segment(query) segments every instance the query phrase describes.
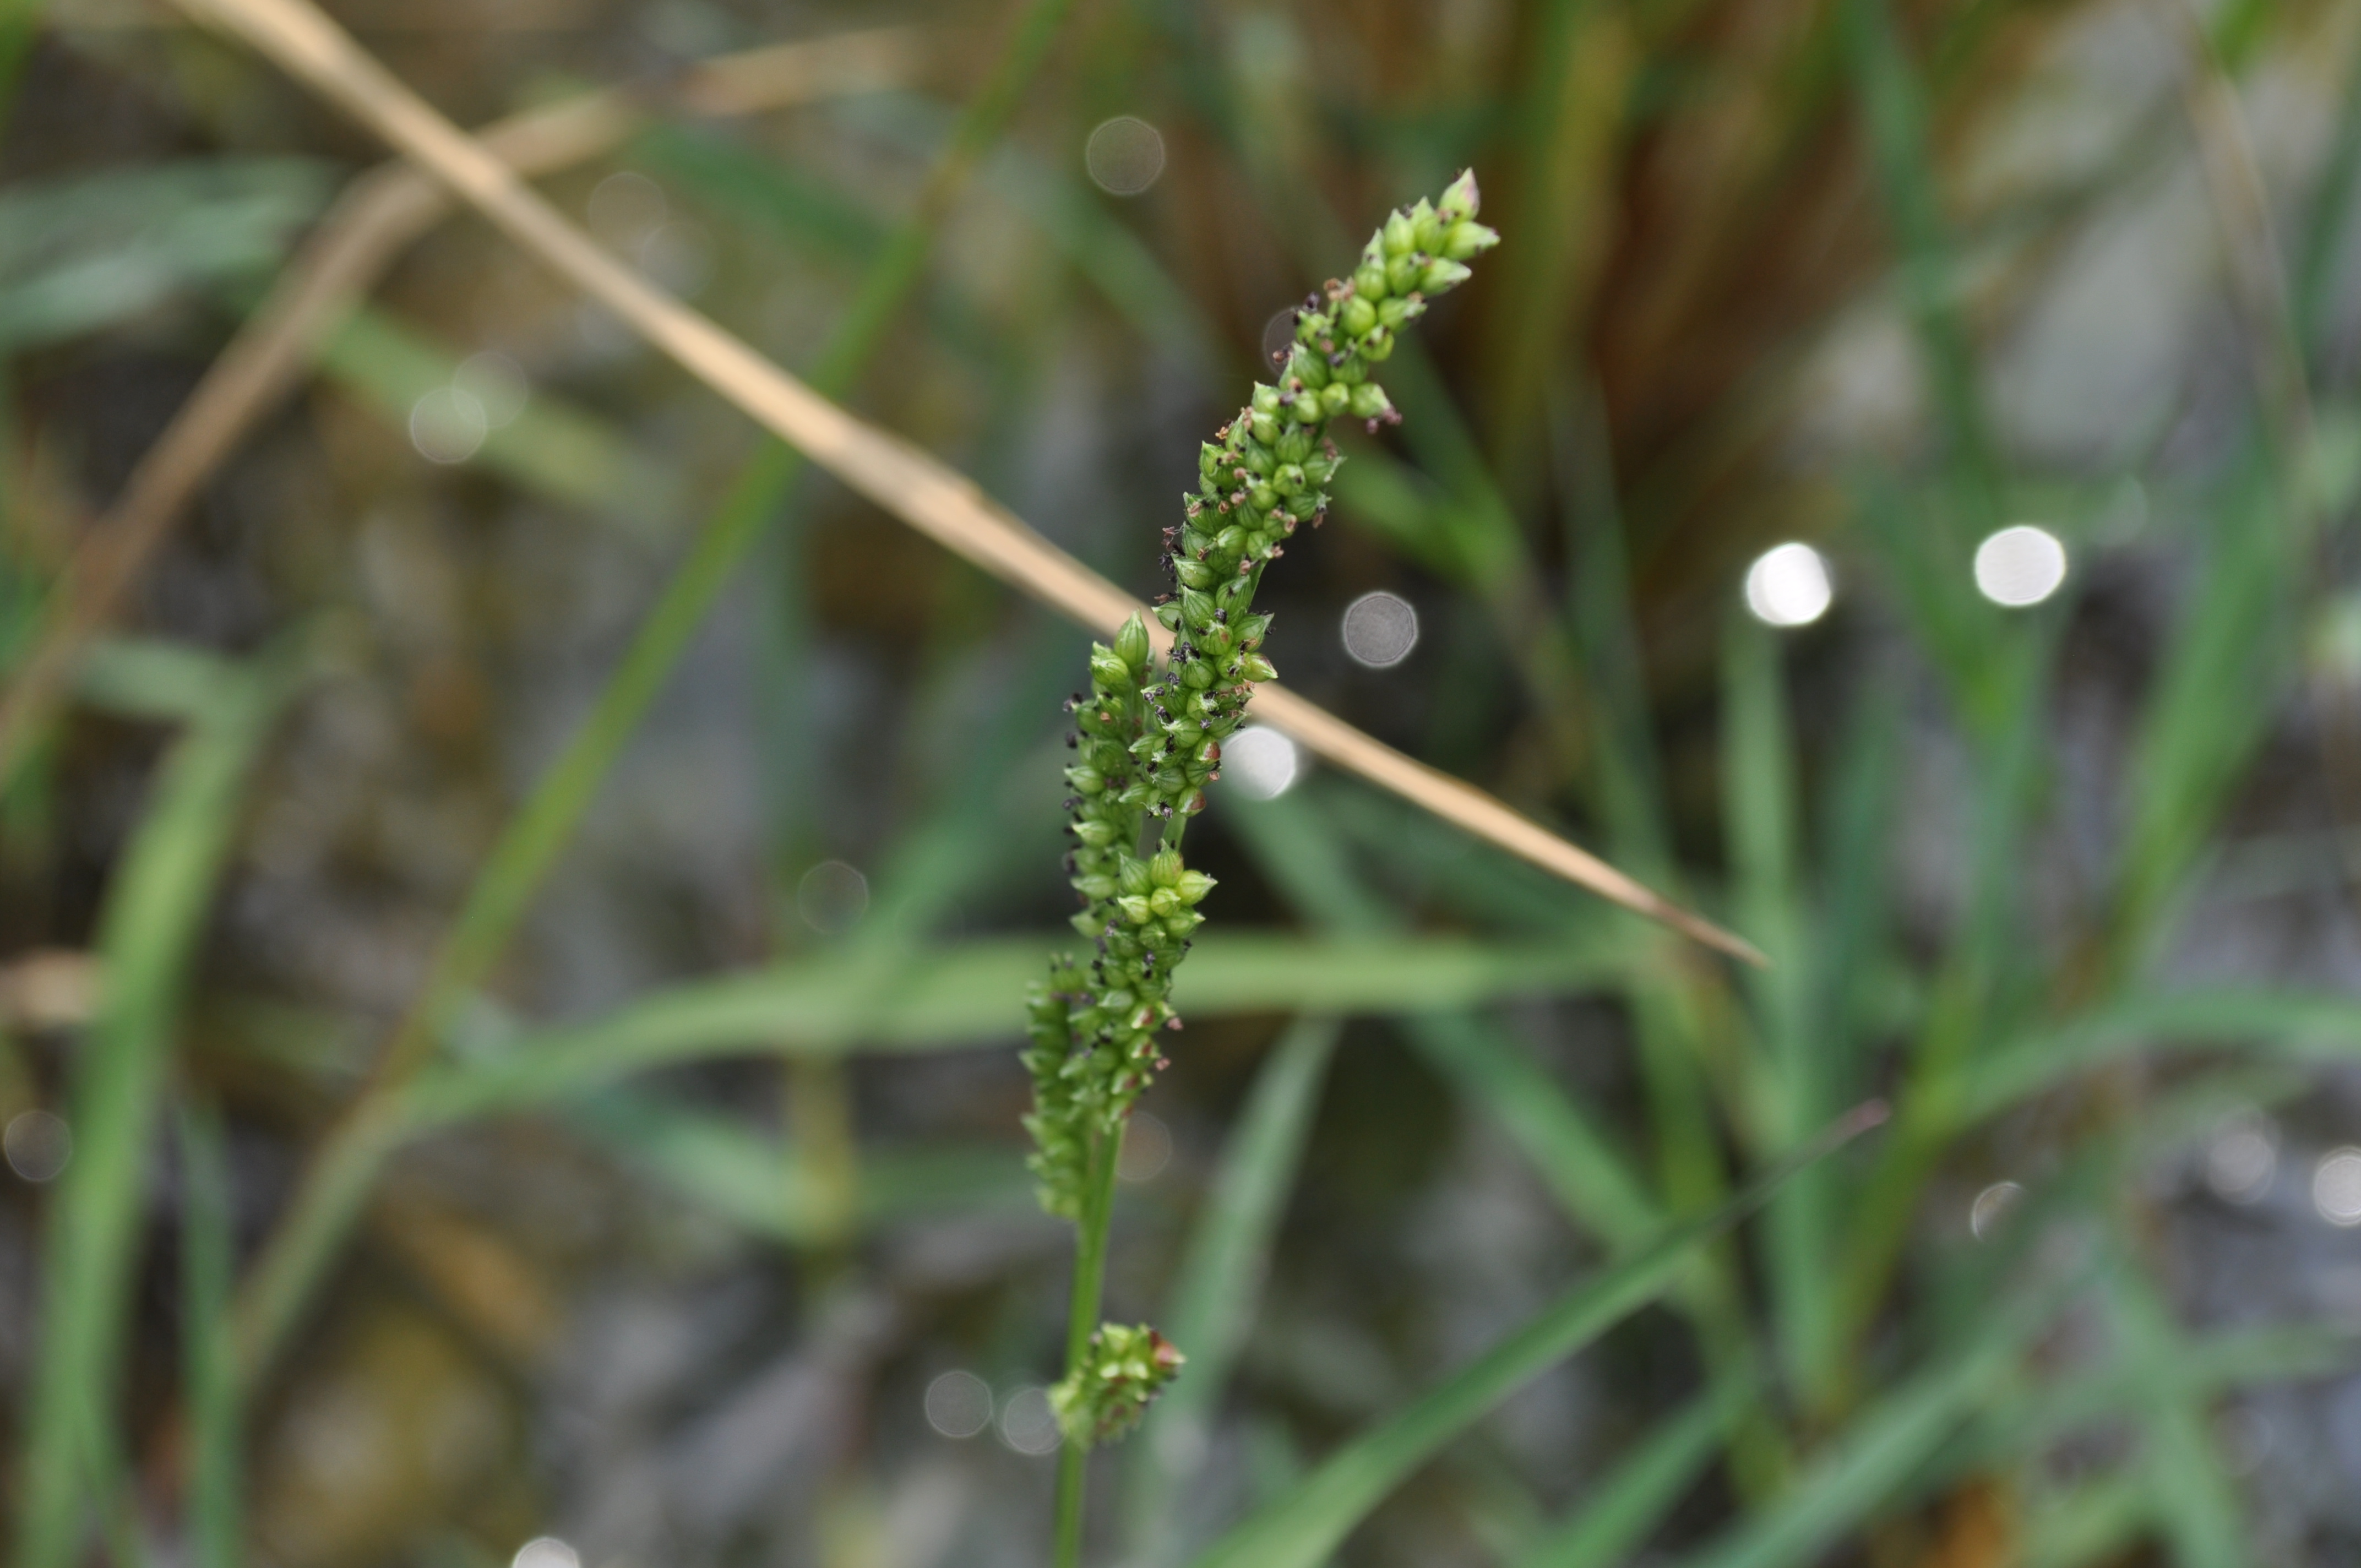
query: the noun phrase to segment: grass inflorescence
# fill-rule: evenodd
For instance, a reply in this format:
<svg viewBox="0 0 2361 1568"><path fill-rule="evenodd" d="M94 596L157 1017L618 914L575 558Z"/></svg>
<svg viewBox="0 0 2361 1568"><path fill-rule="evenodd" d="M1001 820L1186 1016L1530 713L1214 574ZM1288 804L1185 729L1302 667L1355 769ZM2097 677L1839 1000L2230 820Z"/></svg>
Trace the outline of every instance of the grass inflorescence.
<svg viewBox="0 0 2361 1568"><path fill-rule="evenodd" d="M1256 685L1277 675L1262 651L1271 618L1252 609L1263 574L1301 526L1323 521L1342 456L1325 432L1335 418L1360 419L1371 433L1400 418L1371 371L1393 353L1397 333L1471 273L1466 262L1498 243L1498 234L1476 221L1480 195L1471 170L1434 200L1396 211L1369 240L1355 269L1302 302L1278 384L1256 384L1247 405L1200 448L1199 488L1184 499L1184 522L1165 530L1163 564L1173 585L1154 611L1174 640L1159 665L1146 620L1134 615L1112 642L1093 644L1090 690L1070 699L1076 761L1066 769L1070 883L1083 904L1071 924L1095 945L1092 956L1060 955L1030 1002L1034 1110L1027 1119L1042 1206L1082 1229L1067 1373L1051 1396L1068 1442L1078 1450L1129 1429L1184 1357L1149 1327L1081 1329L1094 1314L1115 1160L1130 1111L1165 1060L1161 1037L1182 1025L1169 995L1215 879L1185 864L1181 838L1219 775L1223 746L1244 722Z"/></svg>

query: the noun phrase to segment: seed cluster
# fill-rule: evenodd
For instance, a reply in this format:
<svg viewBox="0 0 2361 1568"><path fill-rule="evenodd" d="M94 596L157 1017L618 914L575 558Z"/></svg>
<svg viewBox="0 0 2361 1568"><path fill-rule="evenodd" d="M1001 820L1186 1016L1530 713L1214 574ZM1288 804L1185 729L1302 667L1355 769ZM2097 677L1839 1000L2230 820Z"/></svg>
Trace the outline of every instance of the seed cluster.
<svg viewBox="0 0 2361 1568"><path fill-rule="evenodd" d="M1214 879L1186 868L1178 847L1187 820L1204 807L1204 788L1218 779L1223 746L1243 721L1254 685L1277 674L1261 651L1271 618L1251 610L1262 572L1302 523L1321 521L1341 457L1324 433L1333 418L1359 418L1371 432L1400 418L1369 371L1392 354L1398 331L1470 274L1465 262L1497 243L1497 234L1475 221L1479 195L1471 171L1434 201L1395 212L1370 240L1352 275L1304 299L1277 385L1257 384L1247 406L1200 449L1199 489L1183 499L1184 521L1165 531L1163 563L1173 585L1153 611L1175 641L1159 671L1146 624L1135 615L1110 644L1093 644L1090 690L1071 699L1077 761L1067 769L1071 882L1084 906L1072 924L1096 948L1087 960L1060 955L1031 998L1027 1065L1035 1084L1035 1108L1025 1123L1038 1147L1030 1162L1047 1211L1085 1223L1097 1161L1112 1157L1133 1104L1164 1060L1161 1034L1181 1027L1168 994ZM1068 1420L1069 1437L1088 1442L1093 1426ZM1143 840L1153 824L1160 840L1152 850Z"/></svg>
<svg viewBox="0 0 2361 1568"><path fill-rule="evenodd" d="M1103 1442L1123 1434L1135 1425L1164 1385L1175 1377L1186 1358L1153 1327L1103 1324L1092 1338L1086 1361L1078 1376L1062 1381L1050 1392L1052 1407L1064 1431L1088 1434L1087 1442Z"/></svg>

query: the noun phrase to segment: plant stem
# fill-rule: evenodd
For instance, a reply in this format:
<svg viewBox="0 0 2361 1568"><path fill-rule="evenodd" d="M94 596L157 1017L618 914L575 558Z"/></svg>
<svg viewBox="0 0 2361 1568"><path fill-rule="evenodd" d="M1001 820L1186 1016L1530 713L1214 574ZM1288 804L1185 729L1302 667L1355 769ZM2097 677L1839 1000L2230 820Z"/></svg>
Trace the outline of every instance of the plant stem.
<svg viewBox="0 0 2361 1568"><path fill-rule="evenodd" d="M1099 1146L1093 1150L1087 1206L1077 1229L1075 1265L1070 1301L1065 1375L1073 1377L1082 1366L1100 1315L1120 1137ZM1061 1451L1056 1498L1055 1568L1080 1568L1087 1444L1069 1436Z"/></svg>

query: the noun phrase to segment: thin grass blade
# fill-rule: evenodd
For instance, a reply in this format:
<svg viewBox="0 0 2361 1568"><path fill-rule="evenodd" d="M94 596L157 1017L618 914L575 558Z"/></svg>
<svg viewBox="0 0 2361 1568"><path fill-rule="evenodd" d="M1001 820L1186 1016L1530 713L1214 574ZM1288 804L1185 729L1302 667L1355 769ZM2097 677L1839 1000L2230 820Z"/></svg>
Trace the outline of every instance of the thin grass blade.
<svg viewBox="0 0 2361 1568"><path fill-rule="evenodd" d="M648 1068L769 1047L825 1057L860 1049L886 1052L925 1051L1006 1040L1021 1032L1023 987L1037 972L1045 938L982 940L932 952L905 953L896 971L849 967L825 955L759 973L672 988L592 1023L529 1036L496 1058L435 1069L402 1095L403 1119L420 1126L547 1105ZM1232 932L1200 938L1173 995L1186 1015L1282 1013L1299 1005L1337 1013L1383 1013L1587 989L1598 980L1596 957L1551 948L1506 948L1450 938L1371 938L1329 941Z"/></svg>
<svg viewBox="0 0 2361 1568"><path fill-rule="evenodd" d="M1173 1341L1189 1357L1186 1374L1163 1393L1128 1450L1125 1515L1131 1561L1144 1565L1178 1562L1186 1549L1174 1519L1176 1497L1200 1471L1213 1420L1250 1326L1277 1232L1294 1182L1340 1029L1337 1019L1315 1016L1297 1020L1273 1048L1259 1072L1178 1269L1175 1298L1162 1317Z"/></svg>
<svg viewBox="0 0 2361 1568"><path fill-rule="evenodd" d="M1995 1375L2018 1354L2056 1310L2054 1294L2037 1291L2001 1310L1982 1332L1867 1404L1827 1445L1821 1457L1774 1503L1735 1526L1719 1542L1684 1561L1687 1568L1795 1568L1819 1562L1829 1549L1877 1516L1894 1496L1954 1437L1990 1395Z"/></svg>
<svg viewBox="0 0 2361 1568"><path fill-rule="evenodd" d="M1317 1568L1404 1478L1514 1391L1672 1287L1702 1247L1762 1205L1792 1175L1884 1118L1883 1106L1872 1106L1850 1115L1723 1205L1706 1215L1680 1223L1550 1308L1452 1376L1326 1460L1279 1501L1261 1510L1193 1561L1195 1568Z"/></svg>
<svg viewBox="0 0 2361 1568"><path fill-rule="evenodd" d="M183 1102L179 1120L184 1199L181 1235L183 1399L189 1458L185 1512L190 1553L194 1568L238 1568L245 1562L243 1508L243 1423L228 1314L234 1284L234 1205L225 1135L217 1112L203 1102Z"/></svg>
<svg viewBox="0 0 2361 1568"><path fill-rule="evenodd" d="M1721 1445L1749 1387L1732 1379L1692 1399L1687 1406L1660 1424L1587 1494L1569 1518L1518 1559L1514 1568L1611 1568L1634 1553L1697 1479Z"/></svg>
<svg viewBox="0 0 2361 1568"><path fill-rule="evenodd" d="M41 1343L24 1433L16 1562L19 1568L67 1568L78 1552L86 1500L76 1474L83 1455L115 1443L109 1419L119 1393L151 1137L163 1100L176 1019L192 959L230 846L246 777L294 681L294 660L283 653L225 684L170 754L107 894L97 944L104 977L100 1006L76 1066L69 1103L77 1153L55 1188L43 1241Z"/></svg>

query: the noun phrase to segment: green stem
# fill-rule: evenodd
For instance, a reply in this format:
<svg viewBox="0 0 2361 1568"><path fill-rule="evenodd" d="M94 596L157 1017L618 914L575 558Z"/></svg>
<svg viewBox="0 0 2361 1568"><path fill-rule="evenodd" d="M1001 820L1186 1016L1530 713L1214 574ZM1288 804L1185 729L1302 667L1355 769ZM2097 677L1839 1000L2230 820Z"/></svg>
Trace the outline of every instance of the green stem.
<svg viewBox="0 0 2361 1568"><path fill-rule="evenodd" d="M1065 1376L1072 1378L1084 1364L1100 1315L1120 1138L1093 1149L1086 1209L1078 1225L1075 1266L1070 1300ZM1080 1568L1084 1485L1088 1444L1069 1435L1061 1452L1056 1499L1055 1568Z"/></svg>

